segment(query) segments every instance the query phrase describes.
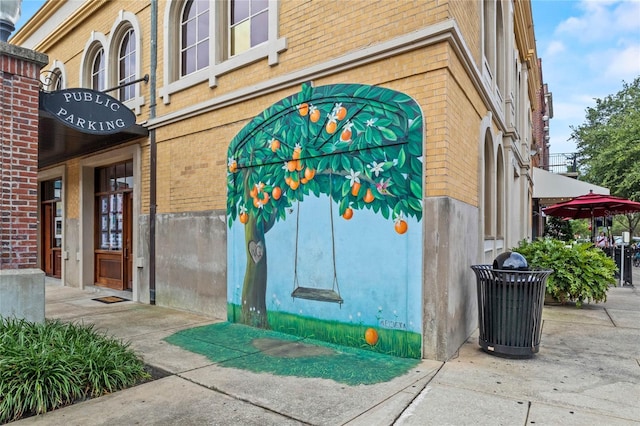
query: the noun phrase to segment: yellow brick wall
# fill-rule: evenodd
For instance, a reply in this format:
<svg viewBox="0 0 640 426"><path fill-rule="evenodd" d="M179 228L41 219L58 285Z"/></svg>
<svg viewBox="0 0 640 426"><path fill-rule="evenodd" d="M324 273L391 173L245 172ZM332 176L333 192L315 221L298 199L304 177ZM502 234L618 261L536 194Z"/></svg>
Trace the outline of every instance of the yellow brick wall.
<svg viewBox="0 0 640 426"><path fill-rule="evenodd" d="M159 105L157 112L161 115L218 96L273 78L309 67L418 30L450 17L447 1L431 0L349 0L350 7L345 7L344 0L323 0L319 1L281 0L279 9L280 22L279 35L287 39L288 49L279 55L279 65L270 67L265 59L218 77L217 87L208 89L208 83L185 90L178 96L172 96L170 105ZM476 9L475 2L462 1L470 5L459 5L458 9ZM158 6L161 14L165 13L165 2L161 1ZM162 49L161 39L165 35L159 35L159 45ZM159 60L164 56L159 53Z"/></svg>
<svg viewBox="0 0 640 426"><path fill-rule="evenodd" d="M65 190L64 197L65 195L65 213L67 219L80 219L80 174L79 161L76 159L66 161L66 169Z"/></svg>
<svg viewBox="0 0 640 426"><path fill-rule="evenodd" d="M470 51L476 66L480 69L482 53L482 8L483 2L478 0L449 0L449 10L452 18L455 19L458 26Z"/></svg>
<svg viewBox="0 0 640 426"><path fill-rule="evenodd" d="M171 95L171 104L165 105L158 99L158 116L241 89L261 81L295 72L429 26L440 21L455 18L474 60L480 64L481 46L481 2L429 0L355 0L359 7L345 8L342 0L303 1L299 0L282 0L280 4L280 36L287 39L288 49L279 55L279 65L269 66L265 59L219 77L217 87L211 89L207 82ZM340 83L372 84L386 87L409 94L422 106L425 123L425 192L427 196L449 196L477 206L478 138L480 120L486 109L462 66L448 44L444 42L312 81L317 86ZM156 135L158 152L157 187L158 212L181 212L226 208L226 158L228 145L238 131L254 117L275 102L300 90L298 86L276 91L264 96L157 128ZM141 58L144 75L149 69L149 42L150 8L147 2L112 1L101 3L90 19L79 20L47 53L51 59L65 62L68 88L79 86L79 69L85 44L92 30L103 32L107 38L120 9L136 14L143 33ZM145 141L142 145L141 183L142 213L149 213L149 144ZM163 25L167 2L160 0L158 6L158 87L163 86ZM141 84L146 101L138 121L144 121L149 115L149 84ZM78 185L78 169L69 162L68 188ZM78 203L69 199L68 212L78 216Z"/></svg>

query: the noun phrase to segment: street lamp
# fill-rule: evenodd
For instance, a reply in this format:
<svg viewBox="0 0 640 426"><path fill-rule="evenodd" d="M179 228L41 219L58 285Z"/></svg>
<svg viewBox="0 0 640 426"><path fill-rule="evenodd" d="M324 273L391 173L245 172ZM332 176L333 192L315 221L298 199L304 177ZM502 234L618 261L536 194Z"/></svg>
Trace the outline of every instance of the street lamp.
<svg viewBox="0 0 640 426"><path fill-rule="evenodd" d="M22 0L2 0L0 3L0 41L7 42L10 35L15 29L15 25L19 18L21 13L21 4Z"/></svg>

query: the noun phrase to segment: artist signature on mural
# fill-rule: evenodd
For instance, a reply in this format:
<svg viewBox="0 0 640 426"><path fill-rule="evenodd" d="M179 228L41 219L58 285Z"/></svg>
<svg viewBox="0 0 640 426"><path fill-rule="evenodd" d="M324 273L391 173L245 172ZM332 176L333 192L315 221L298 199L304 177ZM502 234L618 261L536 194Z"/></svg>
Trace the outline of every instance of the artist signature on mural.
<svg viewBox="0 0 640 426"><path fill-rule="evenodd" d="M392 329L406 329L406 323L400 321L381 319L379 319L379 323L380 327L381 327Z"/></svg>

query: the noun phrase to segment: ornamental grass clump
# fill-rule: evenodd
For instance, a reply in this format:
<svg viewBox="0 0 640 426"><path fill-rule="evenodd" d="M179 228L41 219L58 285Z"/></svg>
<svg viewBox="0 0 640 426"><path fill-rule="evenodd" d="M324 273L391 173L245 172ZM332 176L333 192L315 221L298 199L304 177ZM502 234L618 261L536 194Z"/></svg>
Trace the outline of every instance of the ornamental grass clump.
<svg viewBox="0 0 640 426"><path fill-rule="evenodd" d="M124 343L94 330L93 325L81 325L61 322L57 320L48 320L43 323L33 323L24 320L0 317L0 424L43 413L82 400L107 394L137 384L150 378L141 359Z"/></svg>
<svg viewBox="0 0 640 426"><path fill-rule="evenodd" d="M615 285L615 273L617 269L615 262L600 249L596 248L590 243L569 244L563 241L549 238L543 238L531 242L522 241L519 246L511 250L521 254L526 258L530 268L550 269L554 271L546 281L546 294L561 303L575 302L576 307L581 307L584 302L606 302L607 292L610 285Z"/></svg>

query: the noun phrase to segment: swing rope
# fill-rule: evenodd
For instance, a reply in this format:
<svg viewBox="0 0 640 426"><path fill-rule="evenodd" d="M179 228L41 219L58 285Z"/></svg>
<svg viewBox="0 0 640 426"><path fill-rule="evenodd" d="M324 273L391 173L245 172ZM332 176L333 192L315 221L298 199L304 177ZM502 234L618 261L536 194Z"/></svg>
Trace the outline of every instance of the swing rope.
<svg viewBox="0 0 640 426"><path fill-rule="evenodd" d="M340 292L337 277L335 248L334 225L334 221L332 211L332 200L331 196L332 190L332 177L330 174L329 179L329 203L332 243L333 282L331 290L325 289L306 287L300 287L297 274L298 249L299 231L300 207L300 200L298 200L298 208L296 222L296 236L295 249L294 272L294 289L291 294L292 298L300 298L312 300L338 303L340 307L343 302Z"/></svg>

